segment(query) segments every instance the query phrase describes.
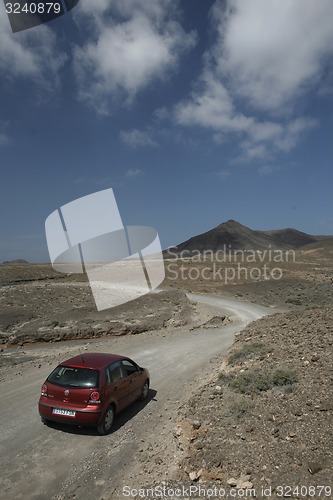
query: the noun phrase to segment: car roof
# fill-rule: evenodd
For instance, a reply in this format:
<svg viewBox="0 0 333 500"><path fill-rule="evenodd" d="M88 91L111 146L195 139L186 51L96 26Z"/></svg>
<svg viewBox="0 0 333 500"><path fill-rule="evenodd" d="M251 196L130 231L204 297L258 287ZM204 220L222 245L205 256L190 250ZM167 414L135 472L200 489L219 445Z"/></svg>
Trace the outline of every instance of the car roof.
<svg viewBox="0 0 333 500"><path fill-rule="evenodd" d="M124 356L108 353L83 353L67 360L59 364L61 365L82 367L98 369L102 368L116 361L124 359L129 359Z"/></svg>

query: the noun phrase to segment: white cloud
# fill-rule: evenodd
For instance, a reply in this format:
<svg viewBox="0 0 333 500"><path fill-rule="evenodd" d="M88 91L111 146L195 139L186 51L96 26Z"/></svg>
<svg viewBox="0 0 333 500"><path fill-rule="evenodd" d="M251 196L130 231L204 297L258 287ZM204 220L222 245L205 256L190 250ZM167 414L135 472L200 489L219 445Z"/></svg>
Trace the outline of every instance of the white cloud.
<svg viewBox="0 0 333 500"><path fill-rule="evenodd" d="M217 70L220 75L229 75L232 92L246 98L253 107L271 111L279 111L281 106L288 104L296 97L303 92L306 87L319 81L324 71L324 63L332 52L333 40L332 20L333 16L333 4L331 0L282 0L253 0L249 1L233 0L228 2L226 11L218 1L213 11L213 17L218 26L218 39L214 49L214 55L217 65Z"/></svg>
<svg viewBox="0 0 333 500"><path fill-rule="evenodd" d="M217 174L220 178L225 179L230 176L230 171L223 169L218 172L217 173Z"/></svg>
<svg viewBox="0 0 333 500"><path fill-rule="evenodd" d="M283 125L269 122L255 123L248 131L248 138L244 140L240 143L241 154L234 159L234 163L240 163L255 160L267 160L272 159L275 153L280 152L288 153L299 143L301 134L312 128L317 126L317 121L309 118L299 117Z"/></svg>
<svg viewBox="0 0 333 500"><path fill-rule="evenodd" d="M220 81L216 79L213 73L209 71L205 71L202 76L199 89L192 93L189 100L178 104L175 108L175 118L178 123L184 125L198 125L216 130L222 130L228 132L233 132L244 131L250 126L252 119L247 118L243 115L235 112L234 106L230 95L225 87Z"/></svg>
<svg viewBox="0 0 333 500"><path fill-rule="evenodd" d="M313 90L315 84L325 71L325 62L329 53L333 53L333 32L330 21L333 13L333 2L324 0L318 10L318 3L310 0L299 2L292 0L250 0L229 0L227 5L217 0L211 12L211 19L216 30L216 40L204 56L204 68L189 98L182 101L174 107L174 121L183 126L198 126L212 130L214 142L223 143L228 135L236 136L240 141L240 153L235 161L268 160L277 152L288 152L297 145L303 133L317 125L316 120L303 116L294 116L293 101L307 89Z"/></svg>
<svg viewBox="0 0 333 500"><path fill-rule="evenodd" d="M275 170L274 166L267 164L263 164L265 165L260 166L258 170L258 173L261 175L267 175L272 174Z"/></svg>
<svg viewBox="0 0 333 500"><path fill-rule="evenodd" d="M172 113L170 109L164 106L159 108L158 108L154 111L153 116L154 121L159 122L166 120L170 120L172 117Z"/></svg>
<svg viewBox="0 0 333 500"><path fill-rule="evenodd" d="M0 2L0 73L3 79L10 79L17 77L28 79L38 82L39 86L53 88L58 82L58 74L60 69L68 58L62 53L57 45L56 37L49 27L44 26L13 34L2 2Z"/></svg>
<svg viewBox="0 0 333 500"><path fill-rule="evenodd" d="M126 177L131 177L129 178L137 177L143 175L144 172L140 169L136 168L138 169L129 169L126 173Z"/></svg>
<svg viewBox="0 0 333 500"><path fill-rule="evenodd" d="M237 163L246 162L252 160L264 160L270 158L271 154L267 145L263 144L259 144L255 143L250 140L246 140L240 143L240 147L242 152L241 155L236 158L234 162Z"/></svg>
<svg viewBox="0 0 333 500"><path fill-rule="evenodd" d="M241 139L240 144L241 153L234 162L242 162L252 160L265 160L272 156L273 151L281 151L288 152L298 143L301 133L315 126L317 121L304 117L299 117L287 123L278 123L270 120L260 122L257 118L248 116L237 110L230 93L211 71L204 70L199 86L190 96L188 100L178 103L174 109L174 118L178 124L189 126L197 125L214 131L213 139L217 143L224 143L227 135L236 134Z"/></svg>
<svg viewBox="0 0 333 500"><path fill-rule="evenodd" d="M152 138L150 132L137 129L134 129L126 131L120 131L120 138L124 143L132 148L138 148L136 147L146 146L153 147L157 146L157 142Z"/></svg>
<svg viewBox="0 0 333 500"><path fill-rule="evenodd" d="M177 19L170 1L159 0L140 2L136 2L132 0L121 1L117 0L111 3L104 2L93 15L93 28L90 39L83 47L76 46L74 52L74 67L79 87L79 97L100 113L107 115L117 101L130 104L137 94L157 79L165 78L169 72L177 66L181 54L194 46L196 38L193 33L186 34ZM81 23L86 19L85 14L89 14L92 9L90 1L83 2L77 18ZM117 23L113 20L117 17Z"/></svg>
<svg viewBox="0 0 333 500"><path fill-rule="evenodd" d="M312 128L317 126L317 122L316 120L304 117L299 117L287 124L282 134L276 138L275 143L278 149L283 151L288 152L295 147L299 140L301 134L305 131Z"/></svg>

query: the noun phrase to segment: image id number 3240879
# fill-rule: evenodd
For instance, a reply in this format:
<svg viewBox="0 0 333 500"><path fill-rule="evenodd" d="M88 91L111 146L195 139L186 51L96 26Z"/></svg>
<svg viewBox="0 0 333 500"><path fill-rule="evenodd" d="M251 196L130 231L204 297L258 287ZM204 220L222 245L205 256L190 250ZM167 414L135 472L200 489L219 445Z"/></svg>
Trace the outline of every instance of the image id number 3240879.
<svg viewBox="0 0 333 500"><path fill-rule="evenodd" d="M331 498L332 491L332 487L327 485L309 485L311 486L302 485L293 487L286 485L281 486L276 486L276 493L277 497L287 498L290 497L295 497L299 498L304 497L308 498L311 497L315 498L326 497Z"/></svg>
<svg viewBox="0 0 333 500"><path fill-rule="evenodd" d="M61 4L58 2L27 2L23 3L15 2L6 2L5 6L7 14L59 14L61 10Z"/></svg>

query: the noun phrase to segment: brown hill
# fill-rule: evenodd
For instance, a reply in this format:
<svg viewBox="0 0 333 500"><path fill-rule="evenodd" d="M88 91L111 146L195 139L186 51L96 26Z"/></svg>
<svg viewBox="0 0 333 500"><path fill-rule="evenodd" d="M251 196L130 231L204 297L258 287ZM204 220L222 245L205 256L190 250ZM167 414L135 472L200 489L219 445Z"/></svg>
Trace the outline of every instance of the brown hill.
<svg viewBox="0 0 333 500"><path fill-rule="evenodd" d="M332 260L333 256L333 237L319 237L319 240L301 247L300 249L302 256L314 256Z"/></svg>
<svg viewBox="0 0 333 500"><path fill-rule="evenodd" d="M9 261L5 261L2 263L7 265L10 264L28 264L28 261L27 261L23 259L16 259L14 260Z"/></svg>
<svg viewBox="0 0 333 500"><path fill-rule="evenodd" d="M323 238L307 234L291 228L265 231L253 230L233 220L229 220L206 232L193 237L180 244L175 247L170 248L164 252L166 257L178 255L183 252L190 254L209 250L215 252L219 250L226 251L247 250L262 251L266 249L278 249L283 250L300 248L305 245L315 243Z"/></svg>
<svg viewBox="0 0 333 500"><path fill-rule="evenodd" d="M272 237L277 241L281 242L281 244L285 244L293 247L298 248L307 244L313 243L317 241L317 237L304 233L292 228L285 228L287 229L264 231L263 233L268 235Z"/></svg>

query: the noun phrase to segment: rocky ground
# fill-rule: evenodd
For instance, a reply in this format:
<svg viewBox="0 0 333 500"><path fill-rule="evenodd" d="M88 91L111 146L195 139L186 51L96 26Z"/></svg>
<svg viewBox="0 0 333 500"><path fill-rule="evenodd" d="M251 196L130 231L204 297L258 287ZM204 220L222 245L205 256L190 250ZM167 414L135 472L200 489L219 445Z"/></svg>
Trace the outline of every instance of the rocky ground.
<svg viewBox="0 0 333 500"><path fill-rule="evenodd" d="M333 498L333 361L333 311L333 274L331 262L327 257L317 258L312 254L299 253L296 262L281 265L283 275L281 280L267 279L235 279L222 283L213 262L173 261L167 263L167 282L171 287L189 289L195 292L214 293L268 305L282 306L287 311L255 321L237 335L229 356L214 361L215 371L208 382L199 389L180 410L178 424L173 431L178 449L178 468L160 487L176 492L178 487L193 488L192 498L201 498L207 491L215 498L226 496L269 498ZM216 279L207 281L207 266ZM195 496L201 486L202 495ZM200 278L191 280L191 273ZM250 271L251 265L241 264Z"/></svg>
<svg viewBox="0 0 333 500"><path fill-rule="evenodd" d="M258 320L238 334L227 359L219 359L219 368L208 384L203 387L183 408L176 435L183 453L179 479L205 484L216 483L224 486L228 489L255 489L259 498L279 498L282 488L288 494L287 486L292 487L292 498L320 498L325 496L320 486L324 485L333 489L333 421L332 360L333 338L332 331L333 315L331 306L278 314ZM267 496L262 493L262 488L266 488ZM325 495L333 499L333 492ZM302 493L299 486L304 486Z"/></svg>
<svg viewBox="0 0 333 500"><path fill-rule="evenodd" d="M54 272L49 266L0 265L1 296L0 337L3 347L0 360L4 368L8 364L20 365L23 356L28 363L38 363L37 358L27 359L28 354L5 348L17 343L124 335L158 330L171 333L184 324L192 328L203 325L219 327L226 319L214 317L213 310L188 301L186 291L238 297L243 300L281 307L286 311L256 321L238 334L227 358L216 359L211 366L211 376L185 401L179 401L178 422L173 431L175 457L165 460L162 441L157 450L144 456L143 468L150 471L151 483L142 486L157 485L167 468L169 480L160 484L174 488L183 485L199 487L217 485L230 495L251 496L255 489L257 498L333 498L333 448L332 339L333 269L329 258L299 253L295 261L277 264L282 270L281 280L261 275L259 280L248 275L255 264L241 264L249 272L228 280L214 269L214 262L166 261L166 279L163 285L167 291L143 297L134 302L101 313L96 311L87 282L82 275L64 276ZM229 266L236 270L238 262Z"/></svg>
<svg viewBox="0 0 333 500"><path fill-rule="evenodd" d="M297 251L290 254L282 254L279 258L284 260L274 262L273 257L262 260L257 256L256 261L246 262L244 254L236 258L232 256L226 256L225 261L208 258L200 259L166 260L166 273L165 285L171 288L191 290L196 292L239 297L245 300L268 306L305 307L309 306L330 304L333 299L333 271L332 267L333 251L328 250L322 255L318 255L311 252Z"/></svg>
<svg viewBox="0 0 333 500"><path fill-rule="evenodd" d="M83 275L62 275L53 271L49 265L8 264L0 266L1 293L0 298L0 344L9 345L33 342L97 338L112 335L138 334L147 331L172 328L188 325L195 328L211 319L213 314L209 309L189 301L183 290L168 290L143 296L134 301L103 311L97 311L88 283Z"/></svg>

